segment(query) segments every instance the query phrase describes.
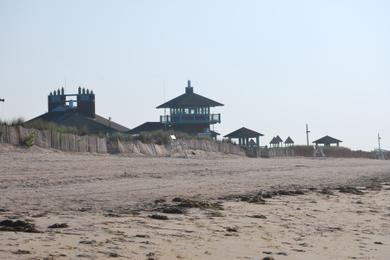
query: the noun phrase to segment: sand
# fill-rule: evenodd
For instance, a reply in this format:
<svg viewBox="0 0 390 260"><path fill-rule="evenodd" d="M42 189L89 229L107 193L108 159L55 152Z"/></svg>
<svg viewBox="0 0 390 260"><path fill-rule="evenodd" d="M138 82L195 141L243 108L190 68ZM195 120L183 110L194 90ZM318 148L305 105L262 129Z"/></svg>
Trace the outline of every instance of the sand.
<svg viewBox="0 0 390 260"><path fill-rule="evenodd" d="M364 159L319 159L297 158L257 159L212 154L208 156L196 150L192 158L160 158L89 154L66 153L34 147L28 150L0 144L0 220L15 219L26 220L34 224L41 233L10 232L0 231L0 259L104 259L108 258L131 259L260 259L269 256L279 259L390 259L390 162ZM163 214L160 209L178 205L171 200L176 197L207 202L210 207L196 208L185 208L185 214ZM261 204L244 201L245 195L251 198L258 192L277 191L303 191L305 195L273 196ZM358 187L364 194L341 193L337 189L341 186ZM69 227L56 229L47 228L54 223L66 223ZM335 189L332 195L320 193L323 188ZM167 216L167 220L151 219L152 214ZM224 210L214 207L214 202L220 203Z"/></svg>

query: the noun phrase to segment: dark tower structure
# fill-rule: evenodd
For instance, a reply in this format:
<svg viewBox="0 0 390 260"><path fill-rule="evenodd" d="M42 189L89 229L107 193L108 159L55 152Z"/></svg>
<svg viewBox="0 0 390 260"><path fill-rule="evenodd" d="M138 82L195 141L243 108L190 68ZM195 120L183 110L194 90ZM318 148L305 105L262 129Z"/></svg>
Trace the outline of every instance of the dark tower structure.
<svg viewBox="0 0 390 260"><path fill-rule="evenodd" d="M79 87L78 94L64 94L64 88L59 89L49 93L48 100L48 113L59 112L68 112L75 111L81 114L91 118L95 118L95 94L91 91L87 89Z"/></svg>
<svg viewBox="0 0 390 260"><path fill-rule="evenodd" d="M48 100L48 112L32 119L26 122L26 124L36 121L42 121L54 123L63 126L73 127L79 130L81 134L91 133L94 134L107 134L115 132L122 132L124 133L130 131L130 129L112 121L111 118L107 119L95 113L95 96L94 92L84 88L78 87L78 94L65 94L64 87L49 93Z"/></svg>
<svg viewBox="0 0 390 260"><path fill-rule="evenodd" d="M77 109L79 113L89 117L94 118L95 116L95 95L93 91L85 90L85 88L81 89L81 87L80 86L78 90L77 101Z"/></svg>
<svg viewBox="0 0 390 260"><path fill-rule="evenodd" d="M64 93L64 88L56 90L55 90L49 94L48 99L48 111L51 112L57 112L66 111L66 97Z"/></svg>

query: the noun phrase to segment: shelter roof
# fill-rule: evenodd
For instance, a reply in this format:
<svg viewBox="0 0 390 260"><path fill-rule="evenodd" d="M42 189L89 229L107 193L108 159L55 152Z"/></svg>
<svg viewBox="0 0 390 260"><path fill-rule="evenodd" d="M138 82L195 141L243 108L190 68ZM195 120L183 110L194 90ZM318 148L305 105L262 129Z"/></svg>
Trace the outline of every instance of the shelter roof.
<svg viewBox="0 0 390 260"><path fill-rule="evenodd" d="M261 136L265 136L262 134L247 128L243 127L229 134L224 136L224 137L229 138L253 138Z"/></svg>

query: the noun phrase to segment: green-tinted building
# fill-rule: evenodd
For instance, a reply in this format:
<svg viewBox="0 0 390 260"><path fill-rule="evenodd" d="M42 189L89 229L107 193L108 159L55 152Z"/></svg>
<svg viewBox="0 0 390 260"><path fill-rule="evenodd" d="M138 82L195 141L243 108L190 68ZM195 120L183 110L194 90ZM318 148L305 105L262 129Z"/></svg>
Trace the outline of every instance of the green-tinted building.
<svg viewBox="0 0 390 260"><path fill-rule="evenodd" d="M191 87L191 81L188 81L187 87L185 89L185 93L158 106L157 109L164 109L168 110L168 115L160 115L160 122L147 122L131 130L133 134L150 131L161 130L172 130L186 133L194 135L202 135L216 138L217 133L211 130L211 126L221 122L221 114L217 113L213 113L212 109L219 106L223 106L223 104L210 99L195 93L192 85Z"/></svg>
<svg viewBox="0 0 390 260"><path fill-rule="evenodd" d="M214 107L223 106L223 104L194 93L194 89L191 85L191 81L188 81L188 85L185 89L185 93L157 107L159 109L169 109L169 115L164 115L160 116L160 121L165 127L172 128L176 131L191 133L205 133L210 131L210 126L221 122L221 114L215 114L210 110Z"/></svg>

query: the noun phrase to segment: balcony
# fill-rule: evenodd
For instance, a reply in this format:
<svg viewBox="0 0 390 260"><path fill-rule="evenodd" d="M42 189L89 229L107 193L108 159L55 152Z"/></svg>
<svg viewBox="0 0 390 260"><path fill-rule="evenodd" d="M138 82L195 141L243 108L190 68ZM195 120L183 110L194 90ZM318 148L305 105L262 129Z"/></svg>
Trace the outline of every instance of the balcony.
<svg viewBox="0 0 390 260"><path fill-rule="evenodd" d="M164 124L177 124L175 125L182 124L214 124L219 123L221 122L221 118L220 114L172 114L174 115L170 115L160 116L160 122Z"/></svg>

